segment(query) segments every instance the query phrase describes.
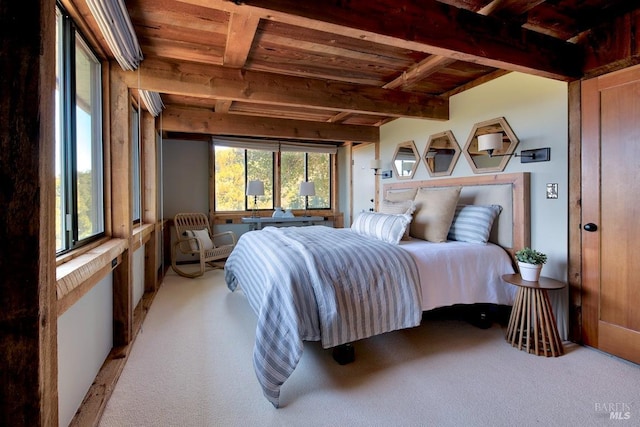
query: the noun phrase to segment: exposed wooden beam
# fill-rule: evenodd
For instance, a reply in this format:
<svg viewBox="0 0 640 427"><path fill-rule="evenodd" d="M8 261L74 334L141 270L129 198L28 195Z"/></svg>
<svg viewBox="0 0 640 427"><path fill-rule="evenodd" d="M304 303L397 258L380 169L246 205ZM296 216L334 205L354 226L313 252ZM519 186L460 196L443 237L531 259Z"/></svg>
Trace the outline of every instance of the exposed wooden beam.
<svg viewBox="0 0 640 427"><path fill-rule="evenodd" d="M347 118L351 116L351 113L347 112L341 112L329 118L328 122L333 123L340 123L347 119Z"/></svg>
<svg viewBox="0 0 640 427"><path fill-rule="evenodd" d="M215 112L220 113L228 113L230 109L232 104L232 100L216 100L215 107Z"/></svg>
<svg viewBox="0 0 640 427"><path fill-rule="evenodd" d="M633 12L617 18L611 22L607 22L583 36L579 43L587 48L588 54L585 61L585 77L589 78L629 67L640 63L640 12Z"/></svg>
<svg viewBox="0 0 640 427"><path fill-rule="evenodd" d="M451 64L455 62L455 60L436 55L432 55L417 63L404 72L400 76L383 86L384 89L405 89L414 83L424 79ZM339 112L328 121L334 123L339 123L348 119L352 114L348 112Z"/></svg>
<svg viewBox="0 0 640 427"><path fill-rule="evenodd" d="M192 63L176 63L157 60L145 60L137 71L126 72L127 85L132 88L141 88L157 92L220 100L235 100L265 104L312 108L335 111L344 111L353 113L445 120L449 119L449 106L447 100L440 97L423 94L410 93L392 89L375 88L332 81L280 75L272 73L234 69L218 66L208 66Z"/></svg>
<svg viewBox="0 0 640 427"><path fill-rule="evenodd" d="M576 46L500 20L496 18L453 7L435 0L418 2L407 0L399 0L389 5L372 4L367 0L351 0L347 2L282 0L243 0L241 5L226 0L179 0L187 3L234 12L255 13L263 18L305 27L309 27L342 35L453 58L459 60L566 81L579 77L582 61L581 50Z"/></svg>
<svg viewBox="0 0 640 427"><path fill-rule="evenodd" d="M269 118L251 117L239 115L215 113L205 109L196 109L175 107L169 106L163 111L162 120L163 131L186 133L197 133L211 135L229 135L280 138L322 141L336 141L379 142L379 128L371 126L363 126Z"/></svg>
<svg viewBox="0 0 640 427"><path fill-rule="evenodd" d="M248 14L232 13L230 17L229 24L226 47L224 55L223 65L235 68L241 68L245 63L251 48L252 43L260 20L259 16Z"/></svg>
<svg viewBox="0 0 640 427"><path fill-rule="evenodd" d="M386 89L393 89L407 87L414 83L424 79L433 74L441 70L456 61L450 58L434 55L433 55L426 58L408 69L400 76L382 87Z"/></svg>

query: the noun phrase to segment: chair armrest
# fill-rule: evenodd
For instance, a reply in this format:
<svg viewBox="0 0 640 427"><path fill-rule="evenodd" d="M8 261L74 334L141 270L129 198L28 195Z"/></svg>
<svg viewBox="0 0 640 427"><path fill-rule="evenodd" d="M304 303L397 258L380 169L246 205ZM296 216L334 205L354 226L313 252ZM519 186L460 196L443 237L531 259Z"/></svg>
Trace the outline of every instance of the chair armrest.
<svg viewBox="0 0 640 427"><path fill-rule="evenodd" d="M216 247L224 245L231 245L235 246L237 241L235 233L232 231L227 231L225 232L217 233L212 236L212 239Z"/></svg>
<svg viewBox="0 0 640 427"><path fill-rule="evenodd" d="M197 243L197 247L203 247L201 242L199 238L193 237L183 237L178 239L178 240L174 242L174 247L179 249L180 253L185 254L200 254L201 250L192 250L189 241L194 239Z"/></svg>

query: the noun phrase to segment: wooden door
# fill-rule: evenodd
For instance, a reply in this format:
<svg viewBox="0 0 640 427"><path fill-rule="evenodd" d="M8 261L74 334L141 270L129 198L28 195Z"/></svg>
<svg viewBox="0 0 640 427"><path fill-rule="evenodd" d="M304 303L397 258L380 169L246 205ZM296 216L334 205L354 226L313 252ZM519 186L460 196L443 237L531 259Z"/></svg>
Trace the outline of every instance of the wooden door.
<svg viewBox="0 0 640 427"><path fill-rule="evenodd" d="M633 67L625 70L585 81L582 85L582 129L583 133L582 170L582 204L583 302L582 306L583 322L582 330L584 343L640 364L640 262L638 258L640 247L640 67Z"/></svg>

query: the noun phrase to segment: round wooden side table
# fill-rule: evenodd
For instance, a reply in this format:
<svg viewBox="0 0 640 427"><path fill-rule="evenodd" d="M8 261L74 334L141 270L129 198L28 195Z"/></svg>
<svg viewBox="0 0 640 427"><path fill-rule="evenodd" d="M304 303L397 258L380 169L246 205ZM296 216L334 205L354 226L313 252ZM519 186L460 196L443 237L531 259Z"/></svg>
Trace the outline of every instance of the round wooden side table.
<svg viewBox="0 0 640 427"><path fill-rule="evenodd" d="M558 333L556 321L551 307L547 291L565 288L565 283L551 278L542 277L536 282L523 280L519 274L508 274L502 276L502 280L519 287L508 325L506 339L513 346L521 350L538 355L558 357L564 353L563 345Z"/></svg>

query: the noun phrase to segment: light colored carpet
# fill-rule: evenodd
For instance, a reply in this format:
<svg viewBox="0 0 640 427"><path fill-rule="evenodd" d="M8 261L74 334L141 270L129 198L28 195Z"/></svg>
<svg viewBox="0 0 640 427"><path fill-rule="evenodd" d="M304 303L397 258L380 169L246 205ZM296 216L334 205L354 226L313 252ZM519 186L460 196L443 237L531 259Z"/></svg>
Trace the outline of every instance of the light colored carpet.
<svg viewBox="0 0 640 427"><path fill-rule="evenodd" d="M342 366L333 361L330 351L313 342L307 343L300 364L282 388L281 409L276 409L263 397L252 368L252 352L256 318L241 291L231 293L225 286L222 269L195 279L185 279L169 272L152 305L123 372L103 415L100 426L488 426L538 425L543 426L565 426L640 425L640 367L594 350L568 343L565 347L566 354L557 358L538 357L513 348L504 339L504 329L496 324L486 331L454 318L426 319L420 327L386 334L355 343L356 362ZM610 420L610 410L619 411L625 420Z"/></svg>

